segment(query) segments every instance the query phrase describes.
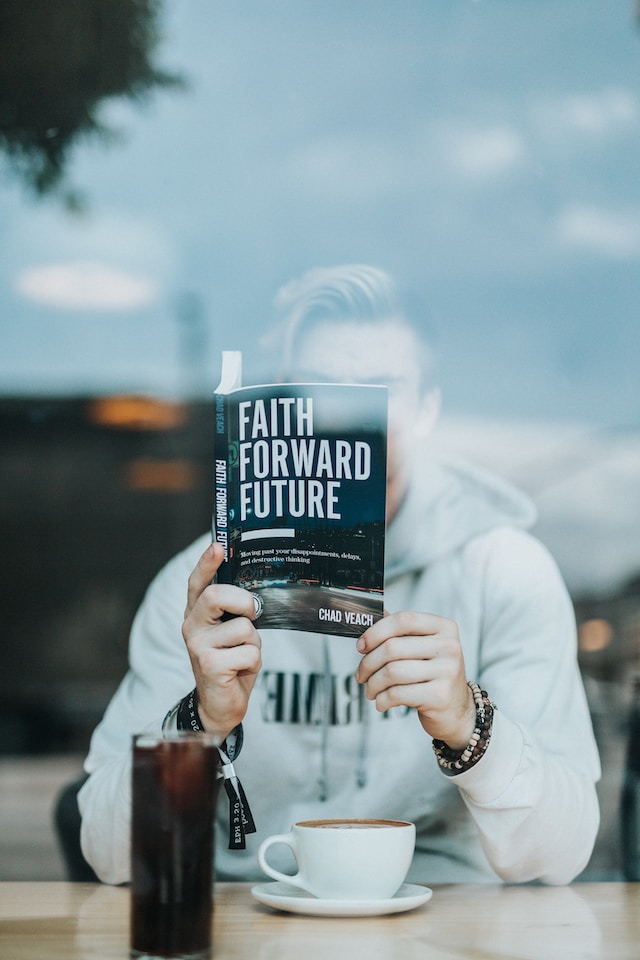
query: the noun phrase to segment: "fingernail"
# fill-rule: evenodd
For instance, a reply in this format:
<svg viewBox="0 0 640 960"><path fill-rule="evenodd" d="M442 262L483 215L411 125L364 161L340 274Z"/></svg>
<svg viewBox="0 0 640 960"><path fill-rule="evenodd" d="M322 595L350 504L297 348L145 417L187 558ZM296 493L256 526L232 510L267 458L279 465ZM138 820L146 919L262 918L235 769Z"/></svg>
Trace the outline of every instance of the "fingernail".
<svg viewBox="0 0 640 960"><path fill-rule="evenodd" d="M362 653L366 650L366 645L363 637L362 636L358 638L356 645L357 650Z"/></svg>

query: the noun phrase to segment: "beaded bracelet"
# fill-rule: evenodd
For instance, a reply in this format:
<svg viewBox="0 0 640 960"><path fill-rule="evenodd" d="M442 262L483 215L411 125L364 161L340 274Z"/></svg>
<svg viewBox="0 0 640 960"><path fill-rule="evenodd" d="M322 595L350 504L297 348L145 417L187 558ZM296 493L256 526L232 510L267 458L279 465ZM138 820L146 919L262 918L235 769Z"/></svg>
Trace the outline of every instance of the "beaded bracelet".
<svg viewBox="0 0 640 960"><path fill-rule="evenodd" d="M491 736L494 710L497 709L488 696L474 681L468 681L468 685L472 692L476 710L476 720L475 727L468 744L461 750L454 750L441 740L434 739L432 745L438 764L446 775L453 776L472 768L483 756L489 744Z"/></svg>

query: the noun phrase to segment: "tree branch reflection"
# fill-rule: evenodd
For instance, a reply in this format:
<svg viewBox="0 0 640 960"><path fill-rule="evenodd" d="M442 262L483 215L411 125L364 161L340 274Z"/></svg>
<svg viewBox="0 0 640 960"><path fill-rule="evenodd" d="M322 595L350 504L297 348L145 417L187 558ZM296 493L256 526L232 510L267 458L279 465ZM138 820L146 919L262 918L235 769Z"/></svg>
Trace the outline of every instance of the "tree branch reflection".
<svg viewBox="0 0 640 960"><path fill-rule="evenodd" d="M106 142L114 140L114 131L99 121L99 108L108 98L125 97L142 103L158 88L182 88L186 85L182 76L157 67L154 60L161 38L162 0L34 0L0 0L0 148L8 158L10 170L37 196L63 191L66 166L71 149L78 140L94 136ZM66 200L71 205L80 201L67 187Z"/></svg>

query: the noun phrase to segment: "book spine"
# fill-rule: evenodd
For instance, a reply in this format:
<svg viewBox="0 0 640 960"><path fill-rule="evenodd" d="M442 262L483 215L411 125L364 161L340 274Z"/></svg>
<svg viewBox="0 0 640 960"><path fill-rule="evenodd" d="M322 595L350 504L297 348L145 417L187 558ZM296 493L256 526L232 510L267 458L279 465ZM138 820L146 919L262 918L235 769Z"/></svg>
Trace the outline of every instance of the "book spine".
<svg viewBox="0 0 640 960"><path fill-rule="evenodd" d="M212 538L223 546L225 562L220 567L217 576L219 582L232 583L230 557L230 533L229 522L231 503L230 469L229 458L230 398L227 394L215 392L214 396L215 404L214 476L215 478L212 523Z"/></svg>

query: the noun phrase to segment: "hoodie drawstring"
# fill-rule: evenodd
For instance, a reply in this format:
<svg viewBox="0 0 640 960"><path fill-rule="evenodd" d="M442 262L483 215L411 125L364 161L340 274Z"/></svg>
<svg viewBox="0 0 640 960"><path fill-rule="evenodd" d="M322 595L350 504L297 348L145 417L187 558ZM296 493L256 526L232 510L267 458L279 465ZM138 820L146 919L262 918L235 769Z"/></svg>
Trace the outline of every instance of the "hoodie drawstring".
<svg viewBox="0 0 640 960"><path fill-rule="evenodd" d="M356 781L359 788L365 787L367 783L366 763L368 750L368 739L370 724L370 711L369 704L364 695L363 689L360 687L360 701L362 706L360 730L360 740Z"/></svg>
<svg viewBox="0 0 640 960"><path fill-rule="evenodd" d="M322 802L326 801L328 797L329 734L330 730L334 691L328 637L322 636L323 650L323 700L321 742L320 773L318 779L318 799ZM370 723L370 710L362 688L359 688L359 695L361 708L360 715L360 741L358 750L356 774L356 781L359 788L365 787L367 783L366 762L367 761Z"/></svg>
<svg viewBox="0 0 640 960"><path fill-rule="evenodd" d="M333 693L332 687L331 664L327 637L323 636L322 640L323 648L323 698L321 744L321 766L319 780L319 800L323 802L327 800L328 794L328 748L331 702Z"/></svg>

